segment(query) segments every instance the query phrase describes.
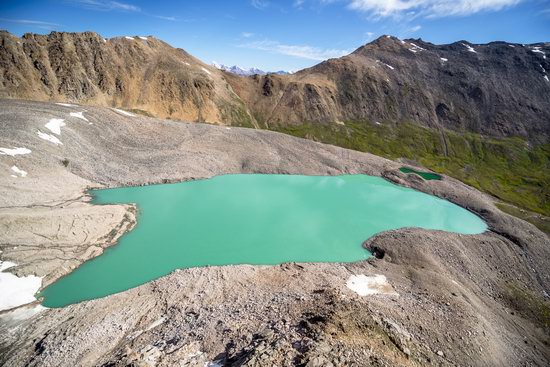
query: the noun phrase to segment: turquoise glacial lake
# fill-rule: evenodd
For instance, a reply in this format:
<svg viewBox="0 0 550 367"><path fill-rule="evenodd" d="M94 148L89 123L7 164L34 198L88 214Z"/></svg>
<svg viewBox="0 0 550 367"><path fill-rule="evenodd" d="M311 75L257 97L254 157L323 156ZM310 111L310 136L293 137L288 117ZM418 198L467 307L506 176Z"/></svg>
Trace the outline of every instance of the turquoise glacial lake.
<svg viewBox="0 0 550 367"><path fill-rule="evenodd" d="M71 273L44 289L38 296L44 297L43 306L59 307L120 292L163 276L177 269L213 265L244 264L277 264L287 262L353 262L368 258L371 254L362 247L362 242L380 232L405 227L416 227L467 234L477 234L486 231L486 224L477 216L467 210L449 202L411 189L398 186L378 177L364 175L318 176L244 174L219 176L209 179L181 183L96 190L91 191L94 204L135 203L138 208L138 221L136 227L100 256L85 263Z"/></svg>

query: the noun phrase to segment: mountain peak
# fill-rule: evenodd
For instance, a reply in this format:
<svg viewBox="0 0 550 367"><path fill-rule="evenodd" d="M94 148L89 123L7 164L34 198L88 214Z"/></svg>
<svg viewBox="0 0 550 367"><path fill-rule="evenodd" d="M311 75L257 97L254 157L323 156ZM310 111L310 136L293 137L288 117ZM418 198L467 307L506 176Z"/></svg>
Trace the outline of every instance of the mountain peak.
<svg viewBox="0 0 550 367"><path fill-rule="evenodd" d="M277 74L284 75L293 73L291 72L281 70L273 72L269 71L265 71L254 67L246 69L236 65L232 66L228 66L223 64L218 63L214 60L211 65L217 68L217 69L232 73L238 75L243 76L260 75L273 74Z"/></svg>

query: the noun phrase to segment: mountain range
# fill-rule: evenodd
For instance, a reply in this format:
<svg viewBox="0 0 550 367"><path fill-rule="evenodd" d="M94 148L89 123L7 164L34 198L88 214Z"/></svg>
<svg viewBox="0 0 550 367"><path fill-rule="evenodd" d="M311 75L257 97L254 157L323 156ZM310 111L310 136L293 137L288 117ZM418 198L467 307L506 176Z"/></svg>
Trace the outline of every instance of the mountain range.
<svg viewBox="0 0 550 367"><path fill-rule="evenodd" d="M262 70L254 67L250 68L243 68L239 66L235 65L233 66L229 66L215 62L212 62L212 66L213 66L221 70L242 76L261 75L272 74L285 75L293 73L291 72L281 70L273 72L268 71L268 72Z"/></svg>
<svg viewBox="0 0 550 367"><path fill-rule="evenodd" d="M21 38L2 30L0 34L0 97L73 102L103 106L119 107L162 118L269 129L388 157L410 159L442 173L446 173L504 200L541 213L550 213L550 143L550 58L550 43L520 44L501 42L478 44L461 41L445 45L437 45L418 39L401 40L391 36L383 36L343 57L324 61L317 65L291 74L273 73L207 64L186 52L151 36L129 36L106 39L93 32L75 33L53 32L47 35L25 34Z"/></svg>

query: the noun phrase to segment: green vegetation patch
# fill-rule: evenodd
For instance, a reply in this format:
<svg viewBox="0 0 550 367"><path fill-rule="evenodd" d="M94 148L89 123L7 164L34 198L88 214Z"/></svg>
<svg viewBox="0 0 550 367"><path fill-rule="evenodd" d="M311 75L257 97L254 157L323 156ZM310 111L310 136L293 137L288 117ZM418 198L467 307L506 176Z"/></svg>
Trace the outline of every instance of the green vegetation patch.
<svg viewBox="0 0 550 367"><path fill-rule="evenodd" d="M501 210L507 213L529 222L545 233L550 236L550 218L537 213L532 212L527 210L521 209L515 206L505 203L495 203L496 206Z"/></svg>
<svg viewBox="0 0 550 367"><path fill-rule="evenodd" d="M495 138L469 132L441 131L422 127L412 123L402 123L395 125L385 123L380 125L362 121L348 121L344 126L336 124L306 123L300 125L278 126L270 126L271 130L364 152L368 152L391 159L404 158L410 159L436 172L449 175L505 201L534 212L550 215L550 144L533 146L523 139L517 137L509 138Z"/></svg>
<svg viewBox="0 0 550 367"><path fill-rule="evenodd" d="M550 327L550 304L541 296L515 281L510 283L504 283L503 289L504 291L504 300L508 303L510 307L518 312L522 315L532 320L542 327L548 330Z"/></svg>
<svg viewBox="0 0 550 367"><path fill-rule="evenodd" d="M428 172L418 171L408 167L402 167L399 169L402 173L409 174L415 174L421 177L426 180L441 180L443 176L434 173Z"/></svg>

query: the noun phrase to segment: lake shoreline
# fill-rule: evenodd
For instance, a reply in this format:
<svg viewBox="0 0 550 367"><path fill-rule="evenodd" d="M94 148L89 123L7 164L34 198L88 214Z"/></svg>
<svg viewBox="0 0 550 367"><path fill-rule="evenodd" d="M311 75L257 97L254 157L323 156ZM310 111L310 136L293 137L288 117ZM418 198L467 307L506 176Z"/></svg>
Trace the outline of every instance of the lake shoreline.
<svg viewBox="0 0 550 367"><path fill-rule="evenodd" d="M351 263L284 264L273 266L231 266L184 269L122 293L60 309L44 310L18 322L17 326L0 324L0 364L19 366L33 362L54 365L128 364L150 357L169 365L177 361L199 365L221 358L225 362L265 358L275 364L288 358L332 361L333 355L342 355L342 364L358 360L396 364L525 364L544 365L550 355L544 315L536 312L548 303L550 244L548 237L531 225L496 209L491 197L445 175L442 181L425 181L418 177L397 172L402 163L271 132L132 117L119 116L107 109L86 106L85 114L93 126L69 120L61 135L62 147L38 140L35 131L51 118L64 117L68 109L45 102L4 101L0 101L4 115L0 115L6 134L0 138L0 146L30 146L31 155L1 159L28 172L25 178L3 178L0 224L11 231L1 234L2 258L19 264L13 271L18 277L33 274L52 280L102 252L110 233L124 233L124 226L112 232L123 220L129 209L119 205L91 205L82 194L87 187L146 184L155 181L180 180L231 173L274 173L334 175L344 173L361 173L380 176L398 184L446 199L479 215L490 227L485 233L469 236L433 231L406 229L381 233L368 241L384 251L384 258ZM361 296L345 286L352 275L385 276L395 293ZM59 162L67 158L67 166Z"/></svg>

